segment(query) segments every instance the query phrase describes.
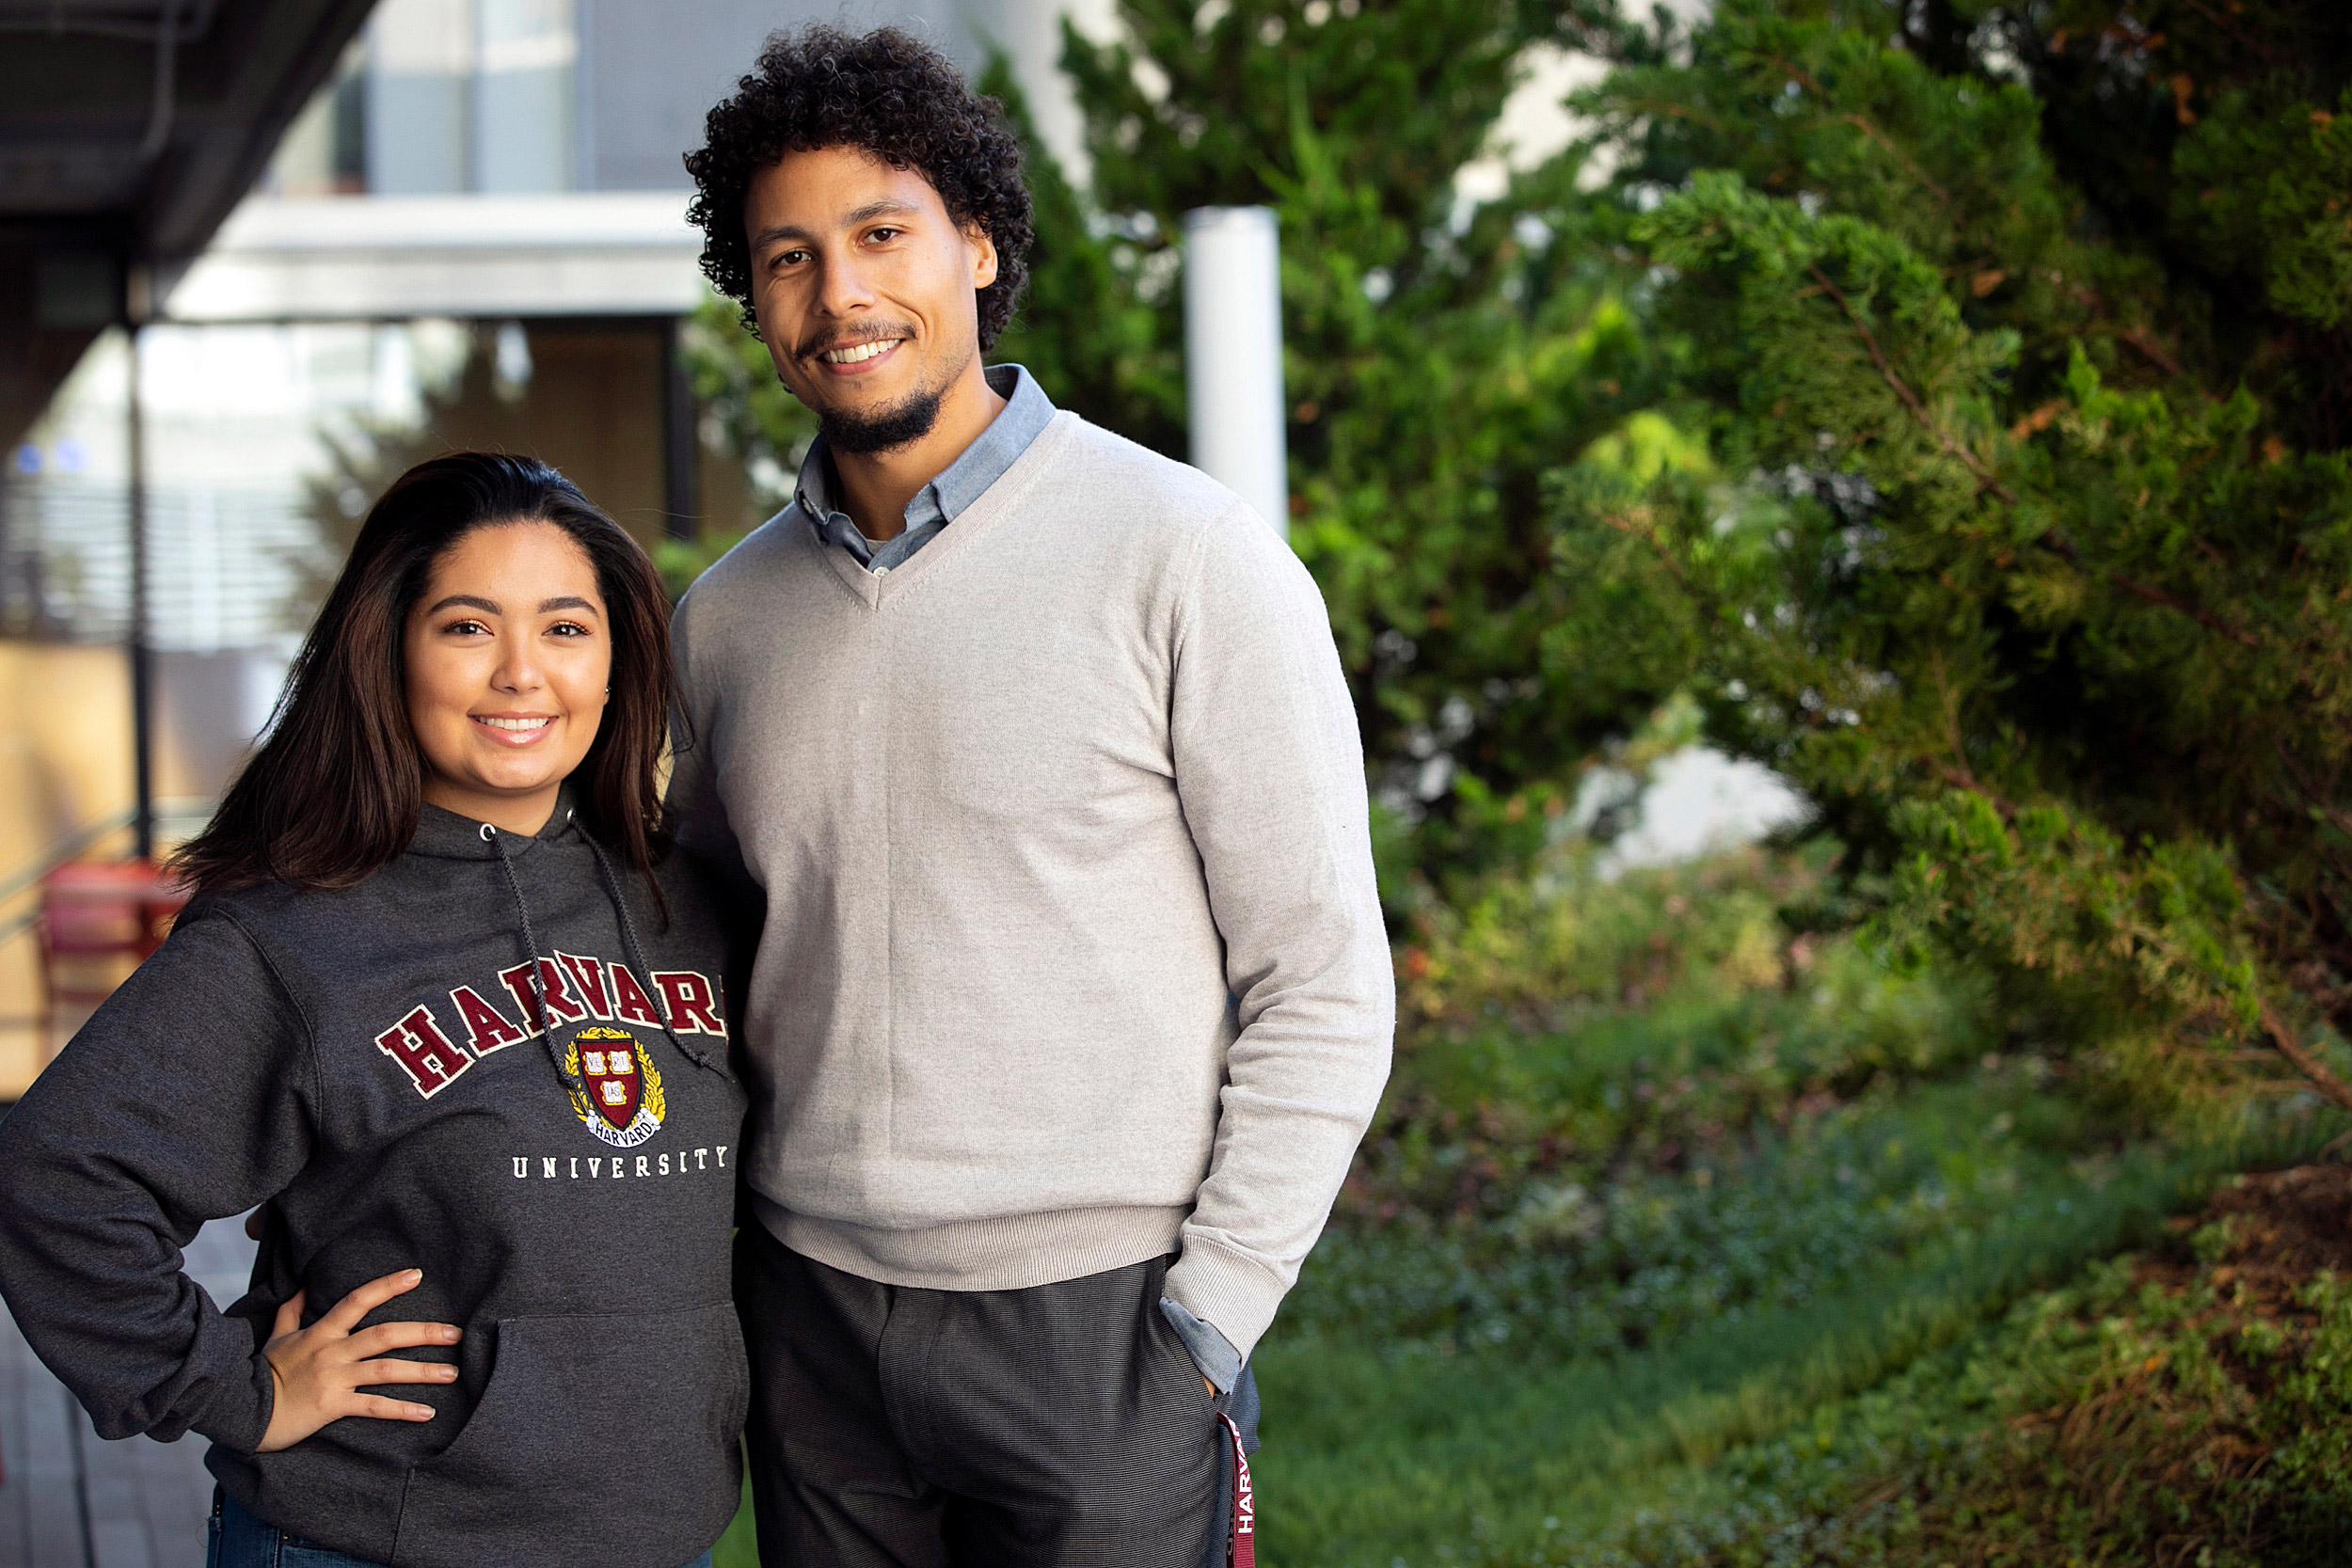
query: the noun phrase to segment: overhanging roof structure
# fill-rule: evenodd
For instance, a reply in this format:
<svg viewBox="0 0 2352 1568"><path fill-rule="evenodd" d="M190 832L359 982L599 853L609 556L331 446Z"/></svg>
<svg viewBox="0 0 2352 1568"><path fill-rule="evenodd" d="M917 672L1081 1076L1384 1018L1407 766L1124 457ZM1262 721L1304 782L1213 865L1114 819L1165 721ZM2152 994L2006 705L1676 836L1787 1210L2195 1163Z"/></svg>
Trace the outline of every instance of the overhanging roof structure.
<svg viewBox="0 0 2352 1568"><path fill-rule="evenodd" d="M15 440L100 328L146 310L149 295L194 260L259 176L280 135L321 84L367 15L373 0L0 0L0 445Z"/></svg>
<svg viewBox="0 0 2352 1568"><path fill-rule="evenodd" d="M159 318L181 322L289 321L415 317L671 316L690 313L705 295L698 261L703 236L685 221L685 192L251 198L230 218L212 245L163 299Z"/></svg>

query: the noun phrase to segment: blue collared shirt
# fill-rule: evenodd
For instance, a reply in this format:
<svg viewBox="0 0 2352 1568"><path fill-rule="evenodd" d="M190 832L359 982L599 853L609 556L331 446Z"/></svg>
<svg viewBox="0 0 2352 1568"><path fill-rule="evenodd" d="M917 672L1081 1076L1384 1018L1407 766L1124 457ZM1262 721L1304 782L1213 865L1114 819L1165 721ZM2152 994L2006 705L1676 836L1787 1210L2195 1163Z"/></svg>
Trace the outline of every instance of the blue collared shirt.
<svg viewBox="0 0 2352 1568"><path fill-rule="evenodd" d="M903 531L879 545L863 534L850 515L833 506L828 481L829 463L822 435L814 439L799 472L795 499L821 539L839 546L871 572L883 573L904 562L981 496L1014 464L1053 419L1056 408L1023 366L990 366L984 373L992 389L1009 401L989 426L945 469L912 499L905 509Z"/></svg>

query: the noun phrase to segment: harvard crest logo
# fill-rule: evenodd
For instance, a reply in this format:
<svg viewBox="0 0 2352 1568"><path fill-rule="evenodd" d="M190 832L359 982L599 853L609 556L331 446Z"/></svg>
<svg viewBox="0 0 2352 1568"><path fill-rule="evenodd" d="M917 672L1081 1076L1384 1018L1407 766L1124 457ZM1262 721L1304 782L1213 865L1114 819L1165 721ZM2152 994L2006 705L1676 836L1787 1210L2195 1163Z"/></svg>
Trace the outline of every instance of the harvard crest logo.
<svg viewBox="0 0 2352 1568"><path fill-rule="evenodd" d="M567 1074L577 1074L586 1090L570 1092L574 1110L593 1135L613 1148L637 1147L660 1129L667 1110L661 1078L642 1046L629 1034L615 1028L596 1026L580 1030L567 1049L564 1064Z"/></svg>

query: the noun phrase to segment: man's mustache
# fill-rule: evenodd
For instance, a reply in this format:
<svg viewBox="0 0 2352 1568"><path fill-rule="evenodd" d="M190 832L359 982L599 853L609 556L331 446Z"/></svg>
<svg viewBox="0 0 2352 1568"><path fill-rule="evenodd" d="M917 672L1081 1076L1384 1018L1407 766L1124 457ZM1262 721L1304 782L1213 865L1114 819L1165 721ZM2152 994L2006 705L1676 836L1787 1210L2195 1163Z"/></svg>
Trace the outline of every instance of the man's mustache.
<svg viewBox="0 0 2352 1568"><path fill-rule="evenodd" d="M915 334L912 324L873 324L846 334L837 331L813 334L803 339L794 351L797 357L807 358L828 351L858 347L870 342L910 339Z"/></svg>

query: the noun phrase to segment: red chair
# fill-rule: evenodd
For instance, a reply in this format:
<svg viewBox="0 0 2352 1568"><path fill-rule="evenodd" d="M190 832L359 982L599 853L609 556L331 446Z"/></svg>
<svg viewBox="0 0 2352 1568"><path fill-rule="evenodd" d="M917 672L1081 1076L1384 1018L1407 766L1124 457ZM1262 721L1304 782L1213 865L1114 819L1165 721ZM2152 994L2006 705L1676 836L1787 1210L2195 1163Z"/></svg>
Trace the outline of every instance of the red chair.
<svg viewBox="0 0 2352 1568"><path fill-rule="evenodd" d="M41 880L39 927L44 992L43 1029L52 1032L61 1005L95 1008L121 982L117 960L141 961L160 945L187 897L186 890L149 862L130 861L111 863L74 863L51 871Z"/></svg>

